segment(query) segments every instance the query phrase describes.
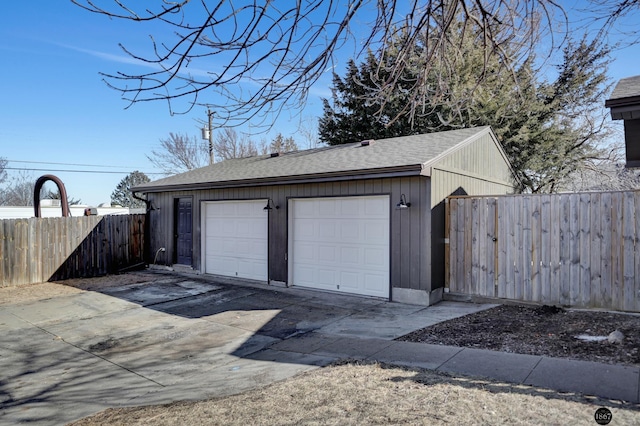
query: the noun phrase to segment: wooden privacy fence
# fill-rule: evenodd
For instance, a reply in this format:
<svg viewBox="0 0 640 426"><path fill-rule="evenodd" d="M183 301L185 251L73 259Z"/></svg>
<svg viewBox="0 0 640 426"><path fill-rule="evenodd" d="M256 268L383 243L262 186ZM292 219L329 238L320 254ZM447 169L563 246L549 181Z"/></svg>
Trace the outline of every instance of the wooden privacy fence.
<svg viewBox="0 0 640 426"><path fill-rule="evenodd" d="M448 202L448 239L449 243L448 288L451 293L582 308L600 308L614 310L640 312L640 191L611 192L485 197L449 197Z"/></svg>
<svg viewBox="0 0 640 426"><path fill-rule="evenodd" d="M0 220L0 286L11 286L81 277L93 277L117 272L126 267L144 262L144 234L145 214L121 215L19 219Z"/></svg>

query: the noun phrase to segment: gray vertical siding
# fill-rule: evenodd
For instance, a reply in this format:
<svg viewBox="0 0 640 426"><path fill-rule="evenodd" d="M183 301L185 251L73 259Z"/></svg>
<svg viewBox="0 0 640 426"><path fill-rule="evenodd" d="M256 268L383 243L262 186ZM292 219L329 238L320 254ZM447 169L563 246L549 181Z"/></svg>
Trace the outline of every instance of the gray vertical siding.
<svg viewBox="0 0 640 426"><path fill-rule="evenodd" d="M513 173L506 157L499 147L499 144L492 134L487 133L476 139L473 143L467 144L445 157L432 167L431 179L433 183L431 204L436 206L452 194L461 195L496 195L508 193L512 193L514 189Z"/></svg>
<svg viewBox="0 0 640 426"><path fill-rule="evenodd" d="M390 195L390 282L392 287L412 289L431 290L430 205L431 196L429 186L429 178L421 176L412 177L338 181L334 182L297 184L154 193L147 194L156 209L149 213L151 234L150 242L153 253L161 247L166 247L166 252L158 257L158 263L169 264L174 257L173 217L174 199L183 196L193 196L193 221L193 268L201 271L201 210L203 201L259 199L271 198L281 208L271 210L269 220L269 280L287 282L288 266L285 258L288 247L287 214L288 198L371 195ZM412 205L411 209L395 210L402 193Z"/></svg>

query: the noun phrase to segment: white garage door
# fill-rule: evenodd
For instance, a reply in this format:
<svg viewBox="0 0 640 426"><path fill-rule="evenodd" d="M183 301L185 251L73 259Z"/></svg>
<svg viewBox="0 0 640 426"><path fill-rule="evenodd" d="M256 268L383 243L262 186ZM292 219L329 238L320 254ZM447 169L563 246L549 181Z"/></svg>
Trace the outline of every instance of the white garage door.
<svg viewBox="0 0 640 426"><path fill-rule="evenodd" d="M289 241L290 265L290 284L305 287L389 298L389 196L384 196L350 197L290 200Z"/></svg>
<svg viewBox="0 0 640 426"><path fill-rule="evenodd" d="M204 202L203 227L204 240L203 247L203 256L205 260L204 273L267 281L268 225L268 213L263 210L267 200L252 200L250 201L230 201Z"/></svg>

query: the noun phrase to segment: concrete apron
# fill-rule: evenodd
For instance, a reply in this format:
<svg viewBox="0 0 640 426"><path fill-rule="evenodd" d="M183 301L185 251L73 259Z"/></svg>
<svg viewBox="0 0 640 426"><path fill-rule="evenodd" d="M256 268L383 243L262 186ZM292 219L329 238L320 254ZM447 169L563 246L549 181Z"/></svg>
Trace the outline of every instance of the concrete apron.
<svg viewBox="0 0 640 426"><path fill-rule="evenodd" d="M365 357L390 345L392 339L426 326L493 306L446 302L428 308L357 297L294 289L223 283L200 277L160 274L152 281L4 307L0 312L0 424L27 422L38 424L63 424L110 407L156 404L225 396L268 384L329 363L346 356ZM287 340L296 337L296 351L283 351ZM309 335L308 344L301 346L299 339ZM269 349L277 344L279 350Z"/></svg>

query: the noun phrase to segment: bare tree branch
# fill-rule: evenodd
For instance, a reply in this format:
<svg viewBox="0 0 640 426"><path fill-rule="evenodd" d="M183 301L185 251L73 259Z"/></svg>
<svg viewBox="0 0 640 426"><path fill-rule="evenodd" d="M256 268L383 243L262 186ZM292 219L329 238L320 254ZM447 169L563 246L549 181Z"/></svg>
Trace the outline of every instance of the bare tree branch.
<svg viewBox="0 0 640 426"><path fill-rule="evenodd" d="M172 113L185 113L198 105L217 110L215 126L219 128L240 125L252 119L252 125L269 128L282 110L301 110L307 98L310 87L341 59L336 57L338 50L344 57L346 45L352 45L354 50L351 56L356 59L369 50L382 55L399 34L406 36L406 51L398 52L398 61L389 71L387 79L379 82L381 94L388 92L402 75L416 38L426 33L430 41L423 53L427 69L436 61L456 57L456 45L448 41L448 28L459 14L483 30L481 45L487 55L528 57L543 34L559 33L561 41L566 34L566 25L558 30L557 21L567 21L560 3L554 0L320 0L295 1L222 0L209 7L206 0L160 1L154 3L119 0L71 0L86 10L110 17L134 22L138 25L158 24L166 29L150 37L152 52L137 53L121 45L126 54L153 68L150 72L121 71L103 74L108 86L118 90L130 103L166 100ZM417 89L413 101L406 106L406 113L413 115L420 112L421 100L431 94ZM518 44L519 49L506 48L511 45ZM558 46L551 45L549 54Z"/></svg>
<svg viewBox="0 0 640 426"><path fill-rule="evenodd" d="M0 157L0 184L2 184L7 178L6 168L8 163L6 159L2 157Z"/></svg>
<svg viewBox="0 0 640 426"><path fill-rule="evenodd" d="M640 35L638 32L638 26L637 15L634 20L631 15L640 12L640 0L589 0L589 5L587 11L589 15L594 17L587 24L594 22L600 29L596 37L601 38L605 37L608 33L614 32L624 36L625 40L621 45L630 45L640 42Z"/></svg>
<svg viewBox="0 0 640 426"><path fill-rule="evenodd" d="M263 146L259 149L256 144L245 135L240 135L232 128L228 127L219 131L216 135L214 141L214 149L218 158L225 160L259 155L264 150Z"/></svg>
<svg viewBox="0 0 640 426"><path fill-rule="evenodd" d="M168 138L164 139L160 139L160 148L152 150L150 154L146 156L149 161L167 175L180 173L207 165L209 160L208 149L206 145L195 137L191 138L187 135L170 133Z"/></svg>

